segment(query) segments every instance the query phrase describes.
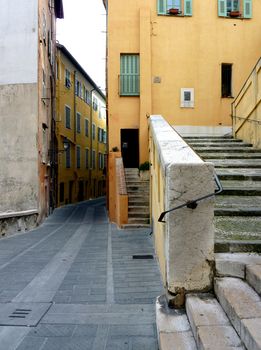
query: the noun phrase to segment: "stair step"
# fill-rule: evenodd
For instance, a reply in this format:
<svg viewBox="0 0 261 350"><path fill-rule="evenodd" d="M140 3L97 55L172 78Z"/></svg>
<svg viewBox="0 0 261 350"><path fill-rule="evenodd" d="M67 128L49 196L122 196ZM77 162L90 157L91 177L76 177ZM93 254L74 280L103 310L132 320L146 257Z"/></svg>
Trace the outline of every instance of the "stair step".
<svg viewBox="0 0 261 350"><path fill-rule="evenodd" d="M226 180L222 180L221 182L223 189L222 195L247 195L260 196L261 194L261 181L248 181Z"/></svg>
<svg viewBox="0 0 261 350"><path fill-rule="evenodd" d="M220 194L221 195L216 196L215 199L215 207L220 209L225 208L241 208L243 209L248 208L252 208L250 207L256 208L260 207L261 201L261 196L228 196Z"/></svg>
<svg viewBox="0 0 261 350"><path fill-rule="evenodd" d="M213 163L216 169L217 168L261 168L261 160L259 159L217 159L213 158L215 159L211 159L211 163Z"/></svg>
<svg viewBox="0 0 261 350"><path fill-rule="evenodd" d="M215 208L214 212L215 216L241 216L254 217L258 216L261 217L261 208L259 207L256 208Z"/></svg>
<svg viewBox="0 0 261 350"><path fill-rule="evenodd" d="M261 157L261 152L257 153L245 153L229 152L231 153L225 152L213 152L210 149L208 153L197 153L205 160L210 160L210 158L212 163L212 159L220 159L224 160L229 159L241 160L256 159L260 161Z"/></svg>
<svg viewBox="0 0 261 350"><path fill-rule="evenodd" d="M157 330L159 346L160 350L171 350L175 349L182 350L197 350L196 344L190 326L189 322L184 310L177 311L168 307L166 299L164 295L157 298L156 305L156 318Z"/></svg>
<svg viewBox="0 0 261 350"><path fill-rule="evenodd" d="M261 264L261 257L259 254L251 253L215 253L215 264L216 272L217 276L222 277L235 277L245 279L246 273L248 268L252 266L261 266L256 264ZM257 278L261 281L261 275ZM254 287L254 284L248 283L253 287ZM253 276L250 276L250 280L251 278Z"/></svg>
<svg viewBox="0 0 261 350"><path fill-rule="evenodd" d="M260 236L261 228L261 217L249 217L245 216L241 217L218 216L214 218L215 228L215 239L218 240L228 241L232 240L261 240L261 234Z"/></svg>
<svg viewBox="0 0 261 350"><path fill-rule="evenodd" d="M235 253L247 252L252 253L261 253L261 241L260 239L252 240L221 240L215 239L214 249L215 253L227 253L229 252L234 254Z"/></svg>
<svg viewBox="0 0 261 350"><path fill-rule="evenodd" d="M128 220L128 224L144 224L148 225L150 224L149 219L150 218L129 218Z"/></svg>
<svg viewBox="0 0 261 350"><path fill-rule="evenodd" d="M247 281L260 296L261 292L261 255L260 258L259 264L255 264L246 266L246 279Z"/></svg>
<svg viewBox="0 0 261 350"><path fill-rule="evenodd" d="M249 147L253 147L253 145L249 143L241 142L234 142L232 141L224 143L225 142L219 142L221 143L215 142L211 142L207 141L209 142L189 142L189 145L193 148L202 148L207 147L211 150L212 146L214 148L224 148L231 147L235 148L240 147L244 147L248 148Z"/></svg>
<svg viewBox="0 0 261 350"><path fill-rule="evenodd" d="M149 205L149 201L139 200L140 201L136 200L132 200L132 199L130 200L129 198L129 206L142 207L147 207L148 209Z"/></svg>
<svg viewBox="0 0 261 350"><path fill-rule="evenodd" d="M227 277L225 278L216 278L214 285L216 295L222 307L226 313L230 321L235 329L248 350L261 350L261 300L258 294L245 282L237 278Z"/></svg>
<svg viewBox="0 0 261 350"><path fill-rule="evenodd" d="M214 152L228 153L232 152L237 153L260 153L260 149L255 149L251 147L238 147L234 146L228 147L224 146L223 148L221 147L213 147L209 148L201 147L194 147L193 150L200 154L207 153L216 153Z"/></svg>
<svg viewBox="0 0 261 350"><path fill-rule="evenodd" d="M248 180L261 181L261 169L252 169L254 168L245 169L237 168L239 169L233 168L229 168L231 169L217 169L217 171L216 172L220 180Z"/></svg>
<svg viewBox="0 0 261 350"><path fill-rule="evenodd" d="M190 144L195 143L211 143L216 144L220 143L225 144L223 143L234 144L232 143L238 144L243 143L243 141L239 139L227 138L191 138L192 139L183 138Z"/></svg>
<svg viewBox="0 0 261 350"><path fill-rule="evenodd" d="M147 228L151 228L151 225L149 224L129 224L131 223L122 225L122 228L125 229L134 229Z"/></svg>
<svg viewBox="0 0 261 350"><path fill-rule="evenodd" d="M150 216L149 213L142 212L138 213L140 212L128 212L128 216L129 218L133 218L140 219L140 218L145 219L149 219Z"/></svg>
<svg viewBox="0 0 261 350"><path fill-rule="evenodd" d="M229 135L225 136L226 135L220 136L214 136L210 135L202 136L198 136L193 135L189 136L185 136L182 138L186 140L197 139L202 139L221 140L225 139L226 140L236 140L232 137L234 136Z"/></svg>
<svg viewBox="0 0 261 350"><path fill-rule="evenodd" d="M224 311L216 299L212 296L204 294L206 295L188 295L186 298L186 310L193 334L199 349L209 349L213 350L230 349L236 348L237 349L244 349L243 343L232 326Z"/></svg>

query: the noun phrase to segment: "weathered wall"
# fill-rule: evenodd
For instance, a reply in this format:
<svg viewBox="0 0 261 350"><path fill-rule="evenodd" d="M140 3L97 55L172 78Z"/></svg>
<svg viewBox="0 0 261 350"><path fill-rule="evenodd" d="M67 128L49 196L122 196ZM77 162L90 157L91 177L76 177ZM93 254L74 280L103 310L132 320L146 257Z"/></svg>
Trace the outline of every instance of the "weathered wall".
<svg viewBox="0 0 261 350"><path fill-rule="evenodd" d="M0 71L0 85L7 84L12 84L35 83L37 80L37 52L38 44L37 40L38 34L38 0L25 0L27 1L16 0L8 1L4 0L0 0L0 46L1 50Z"/></svg>
<svg viewBox="0 0 261 350"><path fill-rule="evenodd" d="M0 169L0 214L4 212L14 212L37 209L38 185L38 172L37 135L37 84L17 84L15 85L5 85L0 86L0 128L1 132L0 143L0 160L1 164Z"/></svg>
<svg viewBox="0 0 261 350"><path fill-rule="evenodd" d="M260 55L261 39L261 0L253 0L253 17L249 19L243 19L223 18L218 16L218 1L193 1L193 17L161 16L157 15L157 0L130 0L126 1L108 0L108 112L110 132L109 139L109 148L117 146L120 150L120 128L139 128L142 140L140 144L140 162L146 161L147 137L147 114L162 114L171 125L187 126L186 131L190 132L194 127L201 126L210 127L205 129L203 133L216 133L219 127L225 127L220 131L226 133L232 130L227 127L231 126L231 106L232 98L221 98L221 63L231 63L233 66L232 89L235 97ZM131 54L140 54L141 90L140 97L119 96L120 53ZM180 108L180 88L195 88L195 103L194 108Z"/></svg>

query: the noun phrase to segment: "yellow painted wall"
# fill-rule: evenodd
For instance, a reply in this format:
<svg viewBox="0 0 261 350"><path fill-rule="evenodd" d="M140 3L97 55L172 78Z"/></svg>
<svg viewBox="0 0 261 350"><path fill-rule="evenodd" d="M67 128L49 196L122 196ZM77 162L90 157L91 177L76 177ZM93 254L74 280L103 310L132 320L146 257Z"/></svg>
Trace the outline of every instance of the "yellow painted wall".
<svg viewBox="0 0 261 350"><path fill-rule="evenodd" d="M105 99L94 88L94 87L78 69L72 61L58 48L57 59L57 66L58 70L57 79L56 125L56 136L58 143L58 153L57 157L58 167L58 206L72 202L73 203L78 201L97 197L105 194L105 177L103 169L99 168L98 156L99 152L103 155L107 154L106 142L98 142L98 127L106 131L106 120ZM98 102L98 110L96 111L81 97L74 95L75 79L79 80L92 95L92 99L96 98ZM65 136L70 141L71 149L71 167L66 169L66 156L65 152L61 152L63 149L63 141ZM66 128L65 119L65 106L70 106L71 112L71 129ZM81 146L81 167L77 169L76 160L76 146ZM77 112L81 114L81 121L80 134L75 130L76 124L75 120ZM70 79L71 83L70 89L65 86L65 69L69 70L71 75ZM95 169L91 169L91 149L96 151ZM60 183L64 183L64 201L60 202ZM95 139L91 141L91 119L95 126ZM84 186L82 198L79 197L79 181L83 181ZM85 161L85 149L89 148L89 163L87 169ZM85 134L85 119L89 120L89 133L88 138ZM69 186L70 180L73 184L72 197L70 201Z"/></svg>
<svg viewBox="0 0 261 350"><path fill-rule="evenodd" d="M120 149L120 128L140 128L140 163L148 159L147 145L148 135L146 114L161 114L169 123L177 125L206 126L231 126L231 98L221 98L221 63L233 63L233 72L232 85L233 95L236 96L252 68L260 55L261 41L261 0L253 0L253 19L235 19L218 17L218 0L205 1L193 0L193 17L162 16L157 14L157 0L137 1L129 0L122 1L114 0L108 0L107 8L108 18L108 36L107 40L108 56L107 66L108 90L109 149L116 146ZM135 53L140 53L141 89L140 97L119 97L120 53L130 54ZM195 88L195 108L180 108L180 88ZM154 83L154 77L160 77L161 83Z"/></svg>
<svg viewBox="0 0 261 350"><path fill-rule="evenodd" d="M234 136L237 138L243 139L244 141L252 143L254 147L261 148L261 57L247 80L243 88L240 93L237 97L233 104L233 128Z"/></svg>

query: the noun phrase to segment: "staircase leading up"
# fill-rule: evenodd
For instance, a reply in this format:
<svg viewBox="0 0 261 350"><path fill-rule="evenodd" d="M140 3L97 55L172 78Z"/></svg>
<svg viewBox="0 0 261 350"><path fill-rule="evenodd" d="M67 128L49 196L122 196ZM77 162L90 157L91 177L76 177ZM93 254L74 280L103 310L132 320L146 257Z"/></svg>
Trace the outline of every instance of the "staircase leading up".
<svg viewBox="0 0 261 350"><path fill-rule="evenodd" d="M139 174L139 170L135 168L125 168L125 176L127 188L128 196L128 224L124 225L123 224L123 228L135 228L150 227L149 201L149 180L141 180Z"/></svg>
<svg viewBox="0 0 261 350"><path fill-rule="evenodd" d="M223 192L218 196L216 196L215 221L215 229L216 247L217 251L224 251L228 250L235 251L261 251L261 150L253 148L251 144L229 137L187 137L186 140L191 147L206 161L212 162L218 175L223 187Z"/></svg>

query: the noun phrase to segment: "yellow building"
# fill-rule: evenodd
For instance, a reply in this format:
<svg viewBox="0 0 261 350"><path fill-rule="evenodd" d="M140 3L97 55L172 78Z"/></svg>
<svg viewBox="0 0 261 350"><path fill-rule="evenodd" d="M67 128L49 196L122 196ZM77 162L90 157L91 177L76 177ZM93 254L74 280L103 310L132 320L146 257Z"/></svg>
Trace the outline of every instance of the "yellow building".
<svg viewBox="0 0 261 350"><path fill-rule="evenodd" d="M261 54L261 0L213 0L209 1L195 0L143 0L131 1L103 0L107 13L107 45L108 55L107 68L109 132L109 150L117 146L123 153L123 159L126 167L136 167L148 159L148 133L147 116L154 114L161 114L183 134L223 134L231 131L231 104Z"/></svg>
<svg viewBox="0 0 261 350"><path fill-rule="evenodd" d="M59 206L105 195L106 142L106 111L105 96L95 83L83 69L76 60L64 46L57 44L57 77L56 125L57 155L56 159L58 176L57 181L57 205Z"/></svg>

